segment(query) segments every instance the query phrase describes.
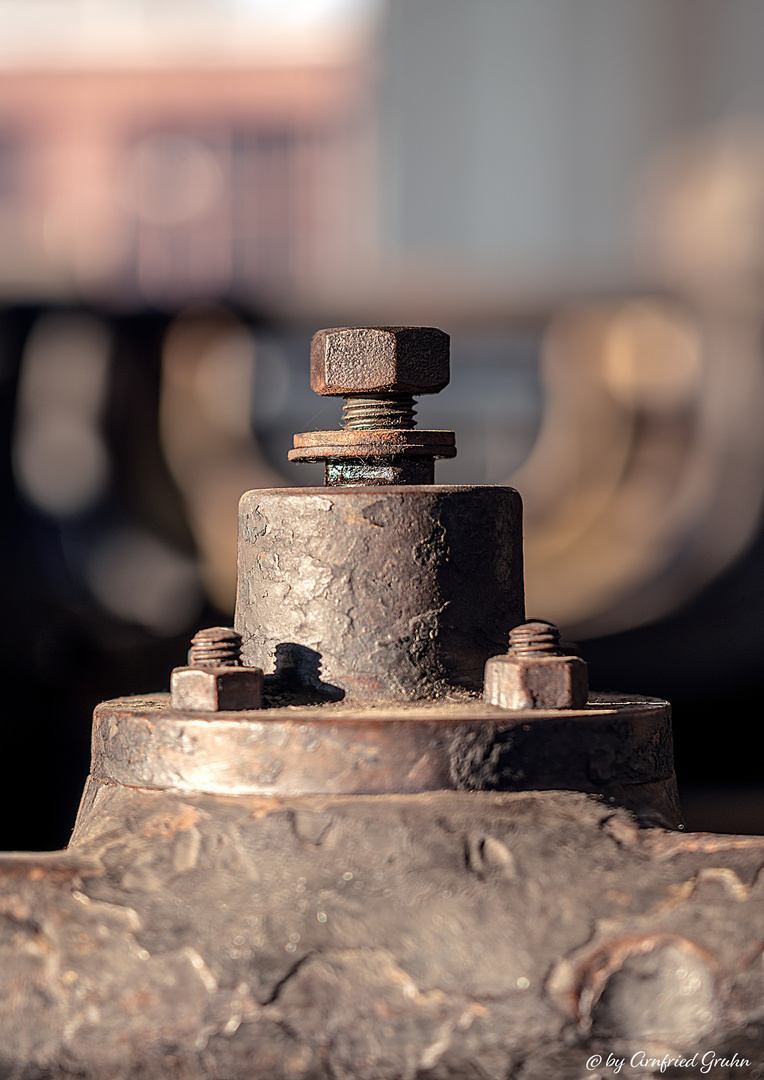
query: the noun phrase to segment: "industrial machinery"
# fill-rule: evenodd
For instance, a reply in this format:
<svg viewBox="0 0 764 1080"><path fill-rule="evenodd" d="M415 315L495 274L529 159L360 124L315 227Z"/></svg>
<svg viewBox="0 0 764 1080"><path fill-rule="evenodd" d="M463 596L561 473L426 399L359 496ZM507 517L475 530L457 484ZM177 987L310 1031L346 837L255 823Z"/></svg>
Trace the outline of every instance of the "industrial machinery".
<svg viewBox="0 0 764 1080"><path fill-rule="evenodd" d="M169 692L104 702L94 712L92 765L70 846L63 852L0 857L0 1077L45 1077L394 1080L526 1080L620 1076L759 1076L764 1068L764 839L683 833L673 767L669 705L657 699L589 694L585 663L561 645L556 627L524 617L521 498L512 488L435 485L434 460L455 454L454 433L416 428L413 395L438 391L448 383L448 336L432 328L368 327L320 331L313 339L310 379L316 392L346 398L341 430L297 435L291 459L325 462L325 487L248 491L240 503L238 589L234 628L211 628L195 636L187 665L173 670Z"/></svg>

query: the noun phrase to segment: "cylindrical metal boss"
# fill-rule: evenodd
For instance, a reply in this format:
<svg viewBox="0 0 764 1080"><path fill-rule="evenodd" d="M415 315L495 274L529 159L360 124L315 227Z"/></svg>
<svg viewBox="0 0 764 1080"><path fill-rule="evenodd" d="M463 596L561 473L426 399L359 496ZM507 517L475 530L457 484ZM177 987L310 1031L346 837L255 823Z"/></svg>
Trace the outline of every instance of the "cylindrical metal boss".
<svg viewBox="0 0 764 1080"><path fill-rule="evenodd" d="M240 502L238 584L235 625L242 638L242 663L289 676L327 698L418 700L436 697L456 688L480 691L486 659L507 649L508 630L524 618L521 496L507 487L434 485L378 488L306 488L254 490L245 494Z"/></svg>

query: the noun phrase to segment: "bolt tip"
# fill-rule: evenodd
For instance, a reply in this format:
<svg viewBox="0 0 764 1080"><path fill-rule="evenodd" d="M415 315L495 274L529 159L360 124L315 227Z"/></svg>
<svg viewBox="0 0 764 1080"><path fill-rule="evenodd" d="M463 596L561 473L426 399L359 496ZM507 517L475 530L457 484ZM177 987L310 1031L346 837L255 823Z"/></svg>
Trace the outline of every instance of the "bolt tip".
<svg viewBox="0 0 764 1080"><path fill-rule="evenodd" d="M241 635L231 627L210 627L198 631L191 640L191 646L188 656L189 666L210 664L215 665L240 666L241 640Z"/></svg>
<svg viewBox="0 0 764 1080"><path fill-rule="evenodd" d="M509 653L520 656L541 654L554 655L559 655L560 632L557 626L544 620L528 620L511 629L509 636Z"/></svg>

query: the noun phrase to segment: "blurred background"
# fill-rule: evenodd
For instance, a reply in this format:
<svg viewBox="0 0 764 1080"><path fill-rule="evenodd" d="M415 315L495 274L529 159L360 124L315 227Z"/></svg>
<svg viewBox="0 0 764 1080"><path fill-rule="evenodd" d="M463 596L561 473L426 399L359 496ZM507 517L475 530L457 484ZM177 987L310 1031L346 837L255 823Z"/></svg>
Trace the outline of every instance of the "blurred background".
<svg viewBox="0 0 764 1080"><path fill-rule="evenodd" d="M101 699L165 688L197 627L232 620L237 500L252 487L321 483L316 467L287 464L292 432L337 425L339 405L312 396L308 380L309 336L322 326L383 323L439 325L452 335L452 382L443 395L420 402L420 424L457 429L459 457L437 467L441 483L512 483L525 501L528 614L557 621L589 660L593 687L668 697L674 703L677 768L689 827L764 833L761 769L751 740L762 717L759 688L764 648L764 67L764 7L747 0L534 0L34 0L0 0L0 408L2 415L0 574L5 602L0 663L6 768L0 788L0 848L43 849L66 844L88 765L91 711Z"/></svg>

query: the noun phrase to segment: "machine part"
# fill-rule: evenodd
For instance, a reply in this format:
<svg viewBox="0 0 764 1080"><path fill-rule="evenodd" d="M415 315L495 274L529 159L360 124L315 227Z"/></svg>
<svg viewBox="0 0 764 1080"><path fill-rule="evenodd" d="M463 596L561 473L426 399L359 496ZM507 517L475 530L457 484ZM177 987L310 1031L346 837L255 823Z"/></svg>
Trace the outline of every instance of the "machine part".
<svg viewBox="0 0 764 1080"><path fill-rule="evenodd" d="M320 330L313 336L310 357L312 390L322 396L355 397L359 395L369 395L393 411L398 396L437 393L448 385L450 376L449 361L450 336L438 328L378 326L370 327L336 328ZM396 426L385 422L380 427Z"/></svg>
<svg viewBox="0 0 764 1080"><path fill-rule="evenodd" d="M430 485L434 484L434 457L413 457L384 457L380 459L348 458L341 457L325 461L325 486L363 486Z"/></svg>
<svg viewBox="0 0 764 1080"><path fill-rule="evenodd" d="M241 636L230 627L213 627L201 630L193 637L189 654L189 665L172 670L170 683L172 707L179 710L211 712L261 709L262 702L263 674L261 669L240 666Z"/></svg>
<svg viewBox="0 0 764 1080"><path fill-rule="evenodd" d="M99 781L143 788L251 795L414 793L432 791L520 791L536 789L573 789L617 800L650 823L673 828L681 824L674 769L669 705L661 700L600 696L582 710L508 712L469 697L416 705L360 708L340 703L309 707L273 707L256 714L219 712L214 719L189 717L164 695L116 700L99 704L94 715L92 774Z"/></svg>
<svg viewBox="0 0 764 1080"><path fill-rule="evenodd" d="M452 457L456 455L454 433L446 431L426 431L391 428L385 429L303 433L294 437L295 449L289 453L290 460L319 460L325 457L340 459L381 459L403 457L421 458Z"/></svg>
<svg viewBox="0 0 764 1080"><path fill-rule="evenodd" d="M241 636L231 627L212 627L199 630L192 639L188 659L189 665L196 666L207 664L214 664L228 666L241 666Z"/></svg>
<svg viewBox="0 0 764 1080"><path fill-rule="evenodd" d="M509 651L507 655L491 657L486 663L483 694L485 702L509 710L536 709L583 709L588 701L588 667L580 657L564 653L559 646L560 632L553 624L535 619L514 627L509 633Z"/></svg>
<svg viewBox="0 0 764 1080"><path fill-rule="evenodd" d="M439 392L449 381L449 336L439 329L423 327L364 327L321 330L313 336L311 348L311 386L321 396L345 396L341 431L296 434L290 461L324 461L326 486L412 484L434 484L434 459L456 455L453 431L417 431L413 395Z"/></svg>
<svg viewBox="0 0 764 1080"><path fill-rule="evenodd" d="M105 702L94 713L92 765L69 849L63 853L0 856L0 1076L12 1080L197 1080L593 1080L607 1061L698 1054L699 1072L710 1079L755 1077L764 1053L764 839L673 833L659 826L679 825L667 702L593 695L585 707L509 711L478 699L482 669L523 619L521 503L513 489L432 486L251 491L241 500L237 625L244 662L267 666L262 711L181 709L174 693ZM218 661L236 659L236 637L216 627L192 646L190 672L241 677L254 671ZM553 627L538 623L514 631L514 659L526 665L561 661Z"/></svg>
<svg viewBox="0 0 764 1080"><path fill-rule="evenodd" d="M248 667L205 664L197 667L189 666L174 669L171 674L171 699L174 709L209 712L251 710L262 708L263 673L260 669Z"/></svg>
<svg viewBox="0 0 764 1080"><path fill-rule="evenodd" d="M296 685L314 701L339 700L401 701L440 698L457 688L480 692L487 657L506 651L508 628L524 618L521 499L512 488L444 486L382 487L350 487L257 490L243 495L240 505L239 577L235 625L242 637L242 662L273 674L272 683Z"/></svg>
<svg viewBox="0 0 764 1080"><path fill-rule="evenodd" d="M63 853L4 856L0 862L0 1075L32 1080L165 1080L169 1076L229 1080L591 1080L598 1059L705 1055L703 1077L752 1080L763 1059L764 1025L761 944L764 933L763 839L639 830L629 813L575 792L481 793L439 792L420 795L256 797L152 791L88 780L71 846ZM728 1071L712 1062L734 1056L751 1064ZM700 1076L700 1068L673 1075Z"/></svg>

